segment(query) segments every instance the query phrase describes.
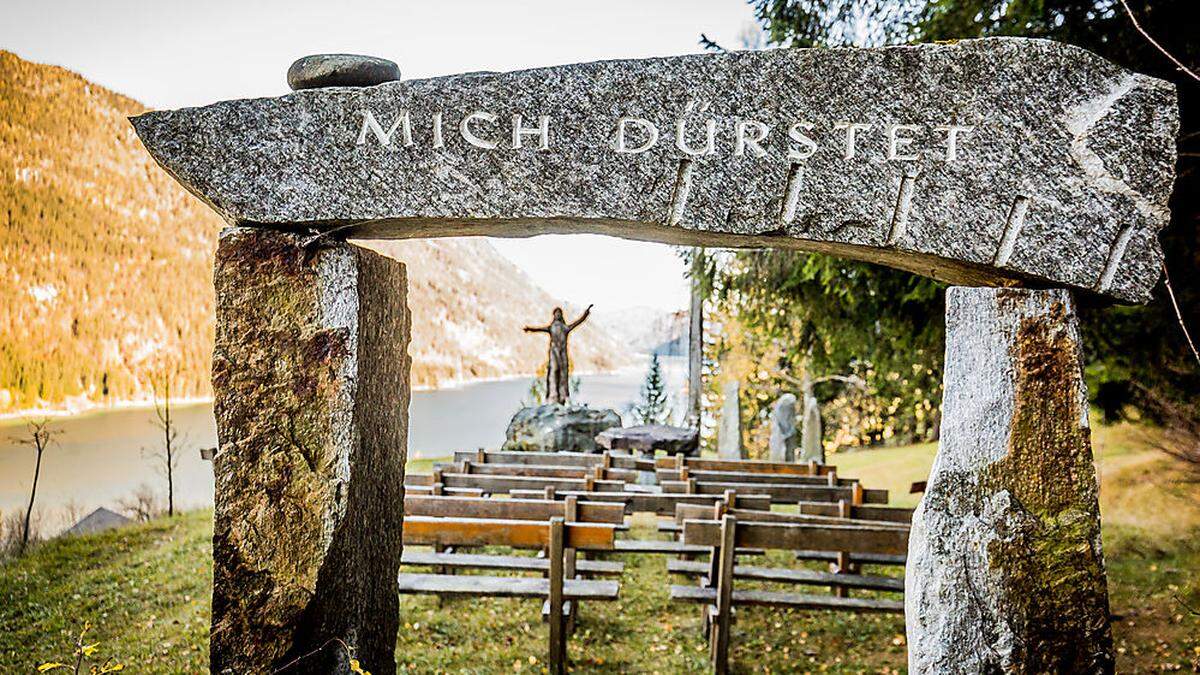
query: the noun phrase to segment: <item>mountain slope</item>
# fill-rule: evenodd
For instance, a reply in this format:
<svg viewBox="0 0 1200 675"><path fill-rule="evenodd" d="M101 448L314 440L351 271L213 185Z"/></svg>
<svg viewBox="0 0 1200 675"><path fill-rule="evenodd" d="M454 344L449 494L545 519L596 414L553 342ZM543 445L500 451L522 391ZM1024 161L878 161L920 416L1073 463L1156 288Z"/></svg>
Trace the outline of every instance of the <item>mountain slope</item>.
<svg viewBox="0 0 1200 675"><path fill-rule="evenodd" d="M222 221L161 171L142 148L126 118L146 109L139 102L96 85L65 69L28 62L0 50L0 412L54 406L105 403L149 398L157 373L173 372L173 396L208 396L214 301L211 280L214 245ZM414 381L429 386L443 380L530 373L542 363L545 347L537 338L520 333L520 322L542 320L554 302L484 240L446 240L380 244L410 264L410 306L414 315ZM617 343L594 326L573 343L580 369L605 369L614 365Z"/></svg>

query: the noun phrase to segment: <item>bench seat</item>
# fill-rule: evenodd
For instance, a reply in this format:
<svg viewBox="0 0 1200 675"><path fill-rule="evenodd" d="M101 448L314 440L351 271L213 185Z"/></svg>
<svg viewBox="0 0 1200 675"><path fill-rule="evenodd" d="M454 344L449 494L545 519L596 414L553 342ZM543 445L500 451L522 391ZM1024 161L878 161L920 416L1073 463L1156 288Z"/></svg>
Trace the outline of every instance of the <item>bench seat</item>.
<svg viewBox="0 0 1200 675"><path fill-rule="evenodd" d="M641 540L619 539L614 542L613 552L618 553L678 554L707 554L711 552L711 548L697 545L689 545L679 541L663 540ZM754 549L738 548L737 555L760 555L764 552L760 549Z"/></svg>
<svg viewBox="0 0 1200 675"><path fill-rule="evenodd" d="M906 555L851 552L849 560L853 563L883 565L892 566L906 566ZM823 561L836 563L838 559L838 553L833 551L805 550L799 550L795 552L795 557L800 560Z"/></svg>
<svg viewBox="0 0 1200 675"><path fill-rule="evenodd" d="M802 569L797 569L734 565L734 577L740 579L852 588L870 590L904 592L904 582L902 578L872 575L841 574ZM710 565L704 562L679 560L667 560L667 572L688 575L707 575L710 571Z"/></svg>
<svg viewBox="0 0 1200 675"><path fill-rule="evenodd" d="M403 573L398 576L398 586L400 594L432 594L450 596L518 597L541 598L548 597L550 590L550 581L543 578ZM618 599L619 585L617 581L603 581L568 579L563 581L563 596L570 599L600 601L609 601Z"/></svg>
<svg viewBox="0 0 1200 675"><path fill-rule="evenodd" d="M407 550L402 553L401 564L412 566L438 566L459 568L549 572L550 559L541 557L429 552ZM625 564L618 562L591 560L576 560L576 574L586 575L619 576L623 574Z"/></svg>
<svg viewBox="0 0 1200 675"><path fill-rule="evenodd" d="M873 599L754 590L741 590L733 589L732 594L733 605L750 605L779 606L801 609L893 613L903 613L905 604L901 601ZM717 589L692 586L671 585L670 590L671 600L706 603L715 603L717 599Z"/></svg>

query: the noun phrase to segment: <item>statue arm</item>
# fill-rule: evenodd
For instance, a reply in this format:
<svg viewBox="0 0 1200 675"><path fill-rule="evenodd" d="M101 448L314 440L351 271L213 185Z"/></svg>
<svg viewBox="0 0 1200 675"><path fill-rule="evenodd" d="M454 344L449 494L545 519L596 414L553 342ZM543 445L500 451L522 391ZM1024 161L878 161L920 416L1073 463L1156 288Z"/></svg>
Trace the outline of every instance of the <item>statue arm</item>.
<svg viewBox="0 0 1200 675"><path fill-rule="evenodd" d="M550 325L536 327L538 326L526 326L522 329L527 333L543 332L550 333Z"/></svg>
<svg viewBox="0 0 1200 675"><path fill-rule="evenodd" d="M573 330L585 321L589 317L591 309L594 305L590 304L580 316L568 326L568 331Z"/></svg>

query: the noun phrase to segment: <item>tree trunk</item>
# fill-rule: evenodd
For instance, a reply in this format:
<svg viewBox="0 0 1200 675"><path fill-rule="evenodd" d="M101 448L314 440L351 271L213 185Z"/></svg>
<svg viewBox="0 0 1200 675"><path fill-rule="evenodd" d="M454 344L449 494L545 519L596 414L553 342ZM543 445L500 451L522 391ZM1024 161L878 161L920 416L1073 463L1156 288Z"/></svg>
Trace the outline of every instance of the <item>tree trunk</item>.
<svg viewBox="0 0 1200 675"><path fill-rule="evenodd" d="M36 448L37 454L35 465L35 473L31 489L31 494L29 503L24 521L20 551L23 554L26 548L30 534L31 518L40 472L40 465L43 452L43 448L39 442Z"/></svg>
<svg viewBox="0 0 1200 675"><path fill-rule="evenodd" d="M164 429L166 444L166 469L168 484L168 516L172 518L174 514L173 495L173 456L171 415L170 404L170 389L169 383L165 392L166 397L165 406L165 420Z"/></svg>
<svg viewBox="0 0 1200 675"><path fill-rule="evenodd" d="M704 248L694 248L692 253L691 278L691 301L689 314L688 381L687 426L699 427L701 414L702 370L703 358L703 296L701 290L700 277L703 267Z"/></svg>

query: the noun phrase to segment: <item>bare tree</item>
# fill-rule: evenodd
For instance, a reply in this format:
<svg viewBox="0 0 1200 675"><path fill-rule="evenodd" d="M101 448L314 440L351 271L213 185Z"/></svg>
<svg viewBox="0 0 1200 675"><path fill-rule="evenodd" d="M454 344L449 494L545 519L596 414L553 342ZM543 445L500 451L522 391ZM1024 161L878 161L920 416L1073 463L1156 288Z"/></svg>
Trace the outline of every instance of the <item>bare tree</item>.
<svg viewBox="0 0 1200 675"><path fill-rule="evenodd" d="M1144 407L1155 412L1161 427L1161 433L1156 435L1147 434L1150 444L1165 453L1183 462L1190 470L1191 480L1200 481L1200 403L1177 401L1153 389L1138 385L1137 390L1142 398Z"/></svg>
<svg viewBox="0 0 1200 675"><path fill-rule="evenodd" d="M27 421L27 436L14 439L16 443L32 447L36 453L35 468L30 497L21 532L21 541L19 546L18 553L23 554L30 538L31 523L43 455L47 448L55 442L55 437L61 434L61 430L55 430L49 429L49 420L43 419L39 421Z"/></svg>
<svg viewBox="0 0 1200 675"><path fill-rule="evenodd" d="M120 508L128 517L139 522L147 522L157 516L160 512L160 505L157 496L149 485L142 483L126 497L119 501Z"/></svg>
<svg viewBox="0 0 1200 675"><path fill-rule="evenodd" d="M156 420L152 422L162 433L162 446L148 453L158 462L157 468L167 481L167 514L172 517L175 513L174 504L174 475L182 448L186 439L186 435L181 436L172 416L171 393L172 380L169 372L165 372L154 380L154 400ZM143 448L143 453L147 453L147 449Z"/></svg>

